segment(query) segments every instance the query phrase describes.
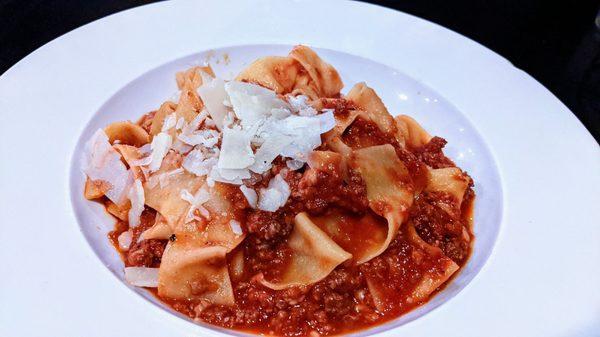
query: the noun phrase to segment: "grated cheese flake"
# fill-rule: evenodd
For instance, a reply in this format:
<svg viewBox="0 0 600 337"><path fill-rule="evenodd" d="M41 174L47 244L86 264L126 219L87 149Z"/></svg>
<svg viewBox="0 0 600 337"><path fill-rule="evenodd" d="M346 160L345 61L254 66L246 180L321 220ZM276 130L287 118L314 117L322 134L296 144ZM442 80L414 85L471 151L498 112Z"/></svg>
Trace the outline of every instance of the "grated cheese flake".
<svg viewBox="0 0 600 337"><path fill-rule="evenodd" d="M260 196L258 202L258 209L271 212L274 212L281 207L285 205L287 201L290 194L290 187L280 174L279 174L270 180L267 188L262 188L260 191Z"/></svg>
<svg viewBox="0 0 600 337"><path fill-rule="evenodd" d="M255 190L244 185L240 185L240 189L242 193L246 199L248 203L252 208L256 209L258 200L258 196Z"/></svg>
<svg viewBox="0 0 600 337"><path fill-rule="evenodd" d="M133 182L133 173L125 165L121 160L121 155L112 147L106 134L103 129L98 129L85 145L82 167L83 172L92 180L101 180L109 183L111 187L105 194L111 201L118 205L122 205L127 199L127 195L129 188Z"/></svg>
<svg viewBox="0 0 600 337"><path fill-rule="evenodd" d="M136 179L130 189L128 195L131 203L131 207L128 213L128 217L129 227L133 228L137 227L140 223L140 219L141 215L144 210L145 198L144 193L144 189L141 180Z"/></svg>
<svg viewBox="0 0 600 337"><path fill-rule="evenodd" d="M241 223L239 221L232 219L229 223L231 229L234 234L238 235L242 235L243 233L243 231L241 227Z"/></svg>
<svg viewBox="0 0 600 337"><path fill-rule="evenodd" d="M124 267L124 276L126 281L130 284L134 286L143 287L148 287L153 288L158 287L158 272L159 268L135 267Z"/></svg>
<svg viewBox="0 0 600 337"><path fill-rule="evenodd" d="M149 168L151 172L157 171L160 167L163 159L171 147L172 141L171 136L162 132L155 135L151 143L151 149L152 151L150 155L151 159L149 164Z"/></svg>

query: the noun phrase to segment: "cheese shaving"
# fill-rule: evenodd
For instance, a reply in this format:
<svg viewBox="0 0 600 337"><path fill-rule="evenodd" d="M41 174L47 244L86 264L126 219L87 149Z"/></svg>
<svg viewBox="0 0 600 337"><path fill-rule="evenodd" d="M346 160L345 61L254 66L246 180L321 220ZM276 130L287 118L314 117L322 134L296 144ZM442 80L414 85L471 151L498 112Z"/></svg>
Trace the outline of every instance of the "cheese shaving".
<svg viewBox="0 0 600 337"><path fill-rule="evenodd" d="M165 117L162 127L161 132L166 132L176 126L177 120L177 118L176 113L171 113L171 114Z"/></svg>
<svg viewBox="0 0 600 337"><path fill-rule="evenodd" d="M111 187L105 194L111 201L118 205L122 205L126 200L127 195L130 186L133 182L133 175L131 171L127 169L125 165L121 160L121 155L112 147L104 130L98 129L85 146L85 153L82 168L85 174L92 180L101 180L109 183Z"/></svg>
<svg viewBox="0 0 600 337"><path fill-rule="evenodd" d="M129 230L120 234L117 239L119 246L120 249L125 251L129 249L131 245L132 241L132 232L133 231Z"/></svg>
<svg viewBox="0 0 600 337"><path fill-rule="evenodd" d="M218 148L210 149L211 150L201 147L197 147L189 153L184 159L182 165L187 171L194 174L198 176L205 176L209 174L213 168L217 164L219 153L220 153Z"/></svg>
<svg viewBox="0 0 600 337"><path fill-rule="evenodd" d="M214 123L219 130L223 130L223 122L226 116L228 109L228 107L223 104L227 99L227 94L224 88L225 84L224 80L219 78L213 78L203 75L203 84L196 91L204 103Z"/></svg>
<svg viewBox="0 0 600 337"><path fill-rule="evenodd" d="M241 185L240 188L241 191L250 206L251 207L255 209L257 206L258 196L255 190L244 185Z"/></svg>
<svg viewBox="0 0 600 337"><path fill-rule="evenodd" d="M169 150L172 144L172 140L171 136L165 133L161 132L154 136L151 145L151 149L152 151L150 155L151 159L149 164L149 168L151 172L157 171L160 167L163 159Z"/></svg>
<svg viewBox="0 0 600 337"><path fill-rule="evenodd" d="M194 214L196 210L199 210L200 214L204 216L205 218L209 218L209 213L202 205L210 199L210 195L208 191L205 187L201 187L194 196L186 189L181 190L180 194L180 198L190 203L190 208L188 211L185 221L186 223L194 220L195 216Z"/></svg>
<svg viewBox="0 0 600 337"><path fill-rule="evenodd" d="M128 218L129 226L133 228L137 227L140 223L140 219L141 215L144 210L145 198L144 193L144 189L140 180L136 179L134 183L131 187L129 191L128 196L131 202L131 207L128 213Z"/></svg>
<svg viewBox="0 0 600 337"><path fill-rule="evenodd" d="M231 229L234 234L238 235L238 236L243 234L243 231L241 227L241 223L239 221L231 219L229 223Z"/></svg>
<svg viewBox="0 0 600 337"><path fill-rule="evenodd" d="M274 212L281 207L285 205L287 201L290 194L290 187L280 174L278 174L272 179L270 181L267 188L262 188L260 191L260 195L258 203L258 209L271 212Z"/></svg>
<svg viewBox="0 0 600 337"><path fill-rule="evenodd" d="M125 280L130 284L134 286L143 287L148 287L153 288L158 287L158 272L159 268L135 267L125 267L124 272Z"/></svg>
<svg viewBox="0 0 600 337"><path fill-rule="evenodd" d="M225 128L223 131L223 137L218 164L219 169L242 169L246 168L254 163L254 155L250 143L252 135L245 131L237 128L233 129L229 128Z"/></svg>

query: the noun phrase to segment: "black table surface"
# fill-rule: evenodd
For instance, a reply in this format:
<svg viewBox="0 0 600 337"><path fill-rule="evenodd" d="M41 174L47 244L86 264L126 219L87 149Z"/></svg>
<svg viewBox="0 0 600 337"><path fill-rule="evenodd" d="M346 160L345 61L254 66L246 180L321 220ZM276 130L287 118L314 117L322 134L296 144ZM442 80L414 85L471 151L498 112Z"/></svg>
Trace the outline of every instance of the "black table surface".
<svg viewBox="0 0 600 337"><path fill-rule="evenodd" d="M575 0L438 0L389 0L370 2L402 11L439 24L466 36L493 50L536 78L566 104L586 126L596 139L600 142L600 16L597 16L600 5L599 1ZM113 13L154 1L130 0L89 0L83 1L61 0L0 0L0 74L5 71L28 54L49 41L79 26Z"/></svg>

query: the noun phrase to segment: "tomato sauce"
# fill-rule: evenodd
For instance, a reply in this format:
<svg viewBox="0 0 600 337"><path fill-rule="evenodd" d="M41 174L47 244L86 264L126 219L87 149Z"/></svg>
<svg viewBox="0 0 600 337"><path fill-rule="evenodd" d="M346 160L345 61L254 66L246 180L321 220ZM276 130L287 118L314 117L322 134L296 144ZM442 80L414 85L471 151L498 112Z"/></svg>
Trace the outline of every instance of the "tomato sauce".
<svg viewBox="0 0 600 337"><path fill-rule="evenodd" d="M395 318L426 302L428 298L416 300L409 294L427 273L440 273L440 256L428 254L408 238L406 222L385 252L365 263L357 264L351 260L344 262L324 279L312 285L276 291L263 286L256 280L259 274L270 280L277 280L290 258L291 253L285 242L293 229L293 217L303 210L342 247L353 254L359 255L375 240L381 240L387 233L387 222L369 209L364 182L355 172L350 171L346 177L340 172L304 168L297 171L287 171L284 161L276 161L270 174L283 173L291 189L291 196L287 205L274 212L266 212L247 208L239 210L246 220L241 224L247 237L228 257L235 302L234 306L214 305L200 301L177 301L161 299L176 310L193 319L224 327L251 332L284 336L322 336L352 332L374 326ZM442 152L445 140L435 136L430 143L419 149L406 149L398 145L394 138L381 132L373 122L358 118L342 136L344 143L355 148L384 144L392 144L415 184L417 196L408 212L407 222L411 222L422 239L430 245L440 248L444 254L461 267L467 262L474 237L471 228L474 194L471 179L460 210L453 215L445 212L439 205L448 202L447 195L422 192L427 166L435 168L456 166ZM158 267L167 240L137 240L142 231L152 225L155 212L147 208L142 217L142 224L133 230L133 242L129 251L121 251L126 266ZM323 106L335 108L338 114L352 107L339 100L322 101ZM119 222L109 236L116 248L118 235L127 229L127 225ZM243 253L243 273L233 273L232 258ZM373 289L384 289L387 297L385 305L376 303ZM268 179L259 176L252 178L254 186L263 186ZM342 218L340 228L330 228L332 217ZM245 201L236 194L235 204L244 205ZM430 297L445 286L447 280Z"/></svg>

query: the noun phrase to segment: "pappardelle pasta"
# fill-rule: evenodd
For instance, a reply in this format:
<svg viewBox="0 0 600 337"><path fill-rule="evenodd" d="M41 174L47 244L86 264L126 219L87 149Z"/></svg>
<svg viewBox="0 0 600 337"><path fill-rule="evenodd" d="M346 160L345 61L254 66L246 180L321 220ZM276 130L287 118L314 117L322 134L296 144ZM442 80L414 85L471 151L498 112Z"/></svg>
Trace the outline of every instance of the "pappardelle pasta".
<svg viewBox="0 0 600 337"><path fill-rule="evenodd" d="M83 170L87 176L84 197L101 202L118 221L109 237L123 258L125 279L132 285L146 288L171 307L192 319L232 329L271 335L315 337L346 333L371 327L399 316L428 301L467 262L474 238L472 228L473 180L444 155L445 139L430 136L413 118L403 115L392 117L375 91L364 83L355 84L345 95L340 92L344 86L336 70L308 47L296 45L286 57L270 56L256 60L230 82L217 77L209 65L197 66L176 74L179 97L142 116L137 122L119 121L97 131L86 144Z"/></svg>

